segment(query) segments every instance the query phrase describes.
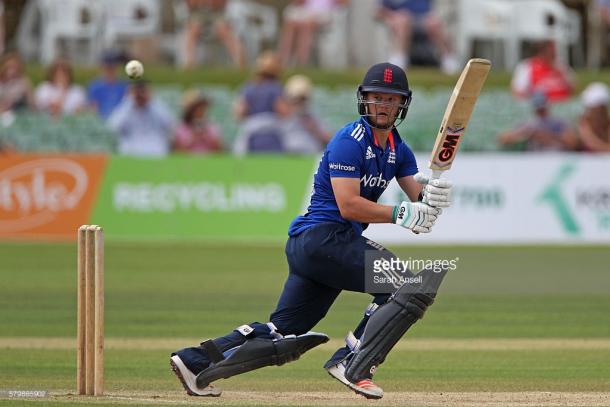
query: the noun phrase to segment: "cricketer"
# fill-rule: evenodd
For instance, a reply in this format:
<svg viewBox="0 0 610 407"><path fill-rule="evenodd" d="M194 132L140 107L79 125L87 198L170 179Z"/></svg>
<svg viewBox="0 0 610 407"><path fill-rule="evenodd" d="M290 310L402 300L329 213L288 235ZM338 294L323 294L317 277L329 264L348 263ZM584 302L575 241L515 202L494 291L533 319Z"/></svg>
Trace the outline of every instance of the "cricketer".
<svg viewBox="0 0 610 407"><path fill-rule="evenodd" d="M189 394L195 396L219 396L222 391L211 382L265 366L282 364L296 359L304 352L327 341L327 335L310 331L325 315L342 290L365 292L365 251L376 250L393 255L382 246L361 235L370 223L392 223L417 233L429 233L442 209L450 205L451 183L445 179L434 179L419 172L413 152L401 138L396 128L406 117L412 97L405 70L391 63L379 63L368 70L357 90L357 108L360 118L346 125L331 139L324 152L315 175L310 204L305 214L295 218L289 227L285 251L289 267L288 276L276 307L266 323L255 322L241 325L226 335L172 353L170 361L173 370ZM406 289L405 284L392 294L369 293L373 302L367 307L363 317L346 339L346 345L337 350L323 366L329 374L355 392L369 398L381 398L384 390L372 381L375 372L395 344L424 313L433 300L434 293ZM410 200L393 206L381 205L376 202L394 177Z"/></svg>

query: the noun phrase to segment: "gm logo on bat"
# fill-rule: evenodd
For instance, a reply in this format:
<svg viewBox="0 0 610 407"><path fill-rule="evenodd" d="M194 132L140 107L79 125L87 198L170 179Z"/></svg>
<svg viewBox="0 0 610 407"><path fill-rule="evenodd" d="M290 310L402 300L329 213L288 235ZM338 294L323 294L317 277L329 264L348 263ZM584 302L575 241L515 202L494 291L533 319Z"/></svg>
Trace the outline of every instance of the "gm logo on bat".
<svg viewBox="0 0 610 407"><path fill-rule="evenodd" d="M464 133L465 127L455 128L447 127L447 133L444 140L442 148L437 156L440 162L447 162L451 160L454 154L460 139L460 138Z"/></svg>

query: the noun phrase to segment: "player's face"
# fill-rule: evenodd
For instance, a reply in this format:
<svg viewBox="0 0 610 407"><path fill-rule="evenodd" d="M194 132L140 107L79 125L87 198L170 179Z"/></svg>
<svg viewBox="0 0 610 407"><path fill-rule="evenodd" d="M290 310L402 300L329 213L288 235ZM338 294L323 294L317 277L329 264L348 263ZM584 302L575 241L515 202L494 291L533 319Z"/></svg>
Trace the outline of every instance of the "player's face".
<svg viewBox="0 0 610 407"><path fill-rule="evenodd" d="M402 98L400 95L385 93L371 92L367 94L366 99L368 109L369 119L374 124L382 128L384 128L393 123L397 117L398 111L402 102Z"/></svg>

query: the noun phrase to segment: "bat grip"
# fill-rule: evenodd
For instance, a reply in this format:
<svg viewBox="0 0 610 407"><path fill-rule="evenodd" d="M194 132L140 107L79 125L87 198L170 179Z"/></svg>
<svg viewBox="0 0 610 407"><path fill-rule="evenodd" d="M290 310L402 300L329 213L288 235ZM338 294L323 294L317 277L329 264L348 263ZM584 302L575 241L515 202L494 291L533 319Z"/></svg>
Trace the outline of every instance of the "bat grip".
<svg viewBox="0 0 610 407"><path fill-rule="evenodd" d="M439 179L441 176L443 172L442 170L432 170L431 180L432 179Z"/></svg>
<svg viewBox="0 0 610 407"><path fill-rule="evenodd" d="M441 176L443 172L442 170L432 170L432 174L430 179L439 179ZM413 231L414 234L419 234L419 232L417 232Z"/></svg>

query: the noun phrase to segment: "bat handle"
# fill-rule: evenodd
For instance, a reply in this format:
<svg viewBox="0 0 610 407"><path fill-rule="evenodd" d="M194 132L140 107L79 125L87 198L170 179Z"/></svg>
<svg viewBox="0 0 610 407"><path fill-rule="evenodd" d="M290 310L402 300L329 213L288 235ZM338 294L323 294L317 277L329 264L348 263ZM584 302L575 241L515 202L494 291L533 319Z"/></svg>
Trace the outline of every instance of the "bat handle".
<svg viewBox="0 0 610 407"><path fill-rule="evenodd" d="M439 179L441 176L443 172L442 170L432 170L432 174L431 179Z"/></svg>
<svg viewBox="0 0 610 407"><path fill-rule="evenodd" d="M432 174L430 179L439 179L441 176L443 172L442 170L432 170ZM419 234L419 232L417 232L413 231L414 234Z"/></svg>

